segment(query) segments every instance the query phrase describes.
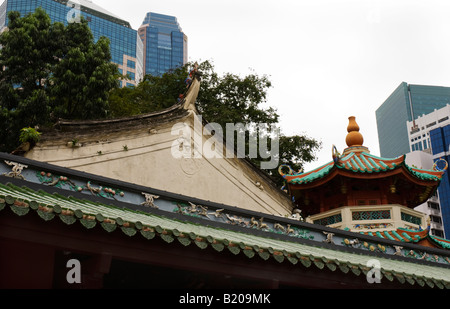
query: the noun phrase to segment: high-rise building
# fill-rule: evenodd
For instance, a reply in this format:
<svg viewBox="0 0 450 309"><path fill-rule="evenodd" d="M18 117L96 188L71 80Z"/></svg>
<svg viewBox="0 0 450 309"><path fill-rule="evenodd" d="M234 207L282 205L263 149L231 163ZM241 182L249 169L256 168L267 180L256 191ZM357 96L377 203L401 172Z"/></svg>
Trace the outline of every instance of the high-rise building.
<svg viewBox="0 0 450 309"><path fill-rule="evenodd" d="M144 73L157 76L177 67L184 65L187 61L187 37L183 32L177 21L177 17L150 12L146 16L142 24L138 30L138 32L143 42L144 66Z"/></svg>
<svg viewBox="0 0 450 309"><path fill-rule="evenodd" d="M450 124L450 104L425 115L418 116L415 120L407 122L408 136L411 151L423 151L431 154L432 153L431 149L430 132L432 130L439 127L443 127Z"/></svg>
<svg viewBox="0 0 450 309"><path fill-rule="evenodd" d="M414 208L416 210L426 214L430 221L430 234L441 237L445 237L443 222L443 219L438 191L436 191L431 195L429 199ZM407 153L405 161L409 166L416 167L420 169L431 170L433 169L433 163L434 163L432 154L424 151L412 151L414 152ZM442 184L438 188L439 191ZM431 147L426 149L431 150Z"/></svg>
<svg viewBox="0 0 450 309"><path fill-rule="evenodd" d="M0 31L4 31L8 24L7 14L11 11L16 11L20 12L21 16L32 13L39 7L43 8L51 18L52 22L62 22L66 25L69 21L73 22L76 17L81 15L86 19L96 41L102 36L107 37L110 41L111 61L117 64L120 72L124 75L128 75L130 79L124 81L122 86L133 85L137 84L142 78L143 74L143 44L136 30L132 29L130 23L109 12L88 0L5 0L0 6Z"/></svg>
<svg viewBox="0 0 450 309"><path fill-rule="evenodd" d="M425 115L419 116L414 120L407 122L409 144L412 152L407 154L407 159L410 157L416 157L421 159L419 164L417 160L410 162L420 168L431 168L434 162L438 160L443 155L445 156L444 148L448 150L448 144L444 147L445 143L450 141L450 139L445 140L442 133L444 128L450 125L450 104ZM443 237L445 234L449 235L450 230L444 231L444 223L450 220L450 211L447 211L447 217L444 217L441 210L445 213L446 209L450 207L450 203L445 201L450 193L449 181L443 180L438 188L438 192L434 195L425 203L420 206L420 211L427 213L431 221L431 232L435 235ZM433 149L432 138L434 142L434 147ZM431 134L432 130L435 133Z"/></svg>
<svg viewBox="0 0 450 309"><path fill-rule="evenodd" d="M413 85L402 82L397 88L376 111L376 117L380 150L381 157L395 157L407 153L411 151L408 139L408 134L407 121L412 121L423 115L445 106L450 103L450 87L418 85Z"/></svg>
<svg viewBox="0 0 450 309"><path fill-rule="evenodd" d="M450 152L449 148L450 144L450 124L444 125L446 126L437 127L429 132L431 144L433 159L438 168L443 169L450 161ZM446 235L450 235L450 175L448 170L443 176L441 182L438 189L440 204L443 221L444 230Z"/></svg>

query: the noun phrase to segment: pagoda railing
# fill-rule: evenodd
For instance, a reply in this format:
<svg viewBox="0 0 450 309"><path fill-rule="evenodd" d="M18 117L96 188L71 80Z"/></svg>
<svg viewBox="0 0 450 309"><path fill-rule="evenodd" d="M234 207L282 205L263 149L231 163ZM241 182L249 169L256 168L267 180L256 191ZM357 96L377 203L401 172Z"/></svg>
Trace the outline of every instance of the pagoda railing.
<svg viewBox="0 0 450 309"><path fill-rule="evenodd" d="M377 230L379 231L386 230L394 230L400 227L409 229L418 230L425 227L426 222L424 213L419 212L397 204L389 204L385 205L344 206L325 212L308 217L307 222L335 228L344 229L361 232Z"/></svg>

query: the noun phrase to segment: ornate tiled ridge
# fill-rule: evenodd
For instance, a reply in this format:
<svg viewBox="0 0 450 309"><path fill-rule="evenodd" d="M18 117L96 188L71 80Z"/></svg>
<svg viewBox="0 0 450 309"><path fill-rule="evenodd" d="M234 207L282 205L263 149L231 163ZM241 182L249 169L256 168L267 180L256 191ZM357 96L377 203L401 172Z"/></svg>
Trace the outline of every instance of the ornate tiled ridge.
<svg viewBox="0 0 450 309"><path fill-rule="evenodd" d="M194 245L200 249L210 248L220 252L226 250L236 255L242 253L249 258L259 258L309 267L314 266L320 269L338 270L346 273L350 272L357 276L367 274L371 269L367 262L376 259L381 261L383 278L423 286L450 288L450 251L424 247L413 244L330 228L303 222L300 217L287 218L243 210L233 206L214 203L118 181L5 154L0 154L0 215L10 212L20 217L36 215L46 222L59 219L67 225L78 226L89 230L100 228L109 233L121 232L131 237L142 237L151 240L157 237L168 243L180 243L185 246Z"/></svg>

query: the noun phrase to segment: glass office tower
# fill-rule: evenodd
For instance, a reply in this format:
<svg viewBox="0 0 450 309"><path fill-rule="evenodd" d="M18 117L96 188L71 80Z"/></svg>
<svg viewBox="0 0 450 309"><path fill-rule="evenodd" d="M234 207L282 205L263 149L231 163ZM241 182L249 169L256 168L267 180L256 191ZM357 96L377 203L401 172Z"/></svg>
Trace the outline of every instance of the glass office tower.
<svg viewBox="0 0 450 309"><path fill-rule="evenodd" d="M184 65L187 61L187 37L183 32L177 21L176 17L150 12L146 16L138 32L143 42L144 56L144 70L145 74L149 74L157 76L177 67Z"/></svg>
<svg viewBox="0 0 450 309"><path fill-rule="evenodd" d="M143 44L138 35L137 31L132 29L129 23L102 8L88 0L5 0L0 7L0 27L1 31L5 30L8 22L6 14L10 11L16 11L20 12L21 16L34 12L36 8L41 7L47 12L53 22L62 22L65 24L76 15L71 13L77 10L87 20L95 40L98 40L102 35L110 39L111 61L117 64L121 73L130 77L130 80L125 80L122 86L133 85L137 84L143 77Z"/></svg>
<svg viewBox="0 0 450 309"><path fill-rule="evenodd" d="M376 117L380 150L381 157L387 157L391 158L402 155L411 151L408 136L408 131L412 128L407 128L406 121L413 121L419 116L425 115L443 107L450 103L450 87L431 86L421 85L412 85L403 82L397 88L376 111Z"/></svg>
<svg viewBox="0 0 450 309"><path fill-rule="evenodd" d="M430 131L430 139L432 147L433 160L438 166L438 168L443 168L445 164L444 160L448 163L450 160L450 124L445 126L439 127ZM450 233L450 171L448 168L443 176L440 184L438 188L439 197L442 216L444 231L447 238Z"/></svg>

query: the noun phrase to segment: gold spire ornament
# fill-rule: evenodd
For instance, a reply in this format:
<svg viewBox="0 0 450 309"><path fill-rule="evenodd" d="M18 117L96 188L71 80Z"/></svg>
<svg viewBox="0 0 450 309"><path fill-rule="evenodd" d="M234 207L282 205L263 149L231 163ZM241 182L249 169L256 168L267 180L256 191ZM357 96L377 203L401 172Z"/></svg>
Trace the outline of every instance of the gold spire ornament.
<svg viewBox="0 0 450 309"><path fill-rule="evenodd" d="M362 134L359 131L360 128L355 119L355 116L351 116L347 119L349 119L349 123L347 127L347 131L348 133L346 137L346 143L348 147L344 150L343 155L345 155L351 152L359 153L362 152L370 153L370 152L367 147L363 146L364 139Z"/></svg>
<svg viewBox="0 0 450 309"><path fill-rule="evenodd" d="M362 146L364 140L362 135L359 131L360 128L355 119L355 116L351 116L347 119L349 119L349 123L347 127L348 135L347 133L346 139L346 143L348 147L358 146Z"/></svg>

